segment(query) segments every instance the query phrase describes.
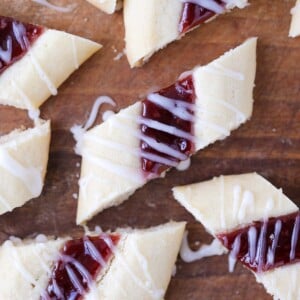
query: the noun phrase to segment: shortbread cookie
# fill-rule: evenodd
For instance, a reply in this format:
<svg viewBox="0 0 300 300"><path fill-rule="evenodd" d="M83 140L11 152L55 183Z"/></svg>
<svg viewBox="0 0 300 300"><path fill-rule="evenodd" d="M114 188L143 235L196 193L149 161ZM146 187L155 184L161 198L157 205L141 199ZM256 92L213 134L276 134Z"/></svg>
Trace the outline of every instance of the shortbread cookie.
<svg viewBox="0 0 300 300"><path fill-rule="evenodd" d="M142 65L146 61L157 51L173 41L181 38L184 34L200 25L213 19L218 15L229 11L235 7L244 8L247 4L248 0L190 0L124 0L124 18L125 30L126 52L130 66L134 67Z"/></svg>
<svg viewBox="0 0 300 300"><path fill-rule="evenodd" d="M84 61L101 48L101 45L86 39L60 31L48 29L37 25L28 24L20 22L11 18L4 17L0 17L0 104L11 105L23 109L37 109L49 96L57 94L57 89Z"/></svg>
<svg viewBox="0 0 300 300"><path fill-rule="evenodd" d="M23 205L30 199L38 197L42 191L44 179L46 172L49 153L50 135L50 121L37 120L35 127L25 130L16 130L7 135L0 137L0 215Z"/></svg>
<svg viewBox="0 0 300 300"><path fill-rule="evenodd" d="M144 230L120 230L114 233L94 233L75 239L66 238L50 239L40 236L35 240L24 240L12 239L4 243L0 248L0 273L2 280L0 299L20 300L27 299L33 300L44 299L72 299L141 300L163 299L165 293L169 283L182 239L185 223L171 223Z"/></svg>
<svg viewBox="0 0 300 300"><path fill-rule="evenodd" d="M82 162L77 220L78 223L84 223L96 214L106 208L119 204L128 198L137 189L153 178L162 177L169 168L178 166L180 162L188 160L190 155L216 141L227 137L235 129L245 122L251 117L253 104L253 93L256 65L256 38L251 38L235 49L228 52L208 65L196 68L181 75L176 83L155 93L148 95L146 99L122 110L102 124L91 129L84 135L82 151L83 158Z"/></svg>
<svg viewBox="0 0 300 300"><path fill-rule="evenodd" d="M236 260L240 261L255 274L257 281L262 283L270 294L276 299L286 300L291 299L300 299L300 287L298 283L300 272L300 242L298 241L300 225L300 215L298 207L278 189L261 176L255 173L241 175L223 176L205 182L179 187L173 189L174 196L197 220L201 222L210 233L219 239L230 252L229 257L230 268L232 271Z"/></svg>
<svg viewBox="0 0 300 300"><path fill-rule="evenodd" d="M109 14L113 14L116 11L122 8L123 0L86 0L98 8L105 12Z"/></svg>
<svg viewBox="0 0 300 300"><path fill-rule="evenodd" d="M293 7L291 11L292 17L292 19L290 27L289 36L294 38L300 35L300 0L297 0L296 4L294 8Z"/></svg>

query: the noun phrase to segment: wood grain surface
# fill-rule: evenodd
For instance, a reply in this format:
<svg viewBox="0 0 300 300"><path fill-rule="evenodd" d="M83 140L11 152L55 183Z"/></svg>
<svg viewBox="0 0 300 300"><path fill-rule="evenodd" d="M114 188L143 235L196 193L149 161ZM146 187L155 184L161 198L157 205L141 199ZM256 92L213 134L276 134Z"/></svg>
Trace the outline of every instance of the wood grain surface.
<svg viewBox="0 0 300 300"><path fill-rule="evenodd" d="M208 243L211 239L202 226L172 198L171 187L205 180L217 175L257 171L283 190L291 199L300 205L300 67L300 39L288 39L290 12L295 0L250 0L251 5L242 11L237 9L190 33L181 40L174 43L158 53L142 68L131 70L125 57L115 62L114 57L124 49L124 31L121 11L109 17L83 0L51 1L63 5L77 3L73 12L65 14L48 9L28 0L0 0L0 15L11 16L27 22L32 22L73 33L102 43L105 47L90 59L61 86L58 96L50 98L41 108L41 117L52 120L52 140L47 177L42 196L29 202L24 206L0 217L0 243L11 235L25 237L40 233L52 235L79 235L83 230L75 225L76 201L71 195L78 192L78 178L80 169L76 165L81 159L73 153L74 142L69 129L75 123L83 123L86 119L94 101L99 95L109 95L116 100L118 110L131 104L146 95L148 91L171 84L180 73L198 64L205 64L252 36L258 36L258 66L256 79L254 112L251 120L223 141L213 144L193 157L190 169L184 172L173 170L163 179L155 180L136 192L130 199L120 206L106 210L95 217L89 224L93 228L96 224L106 230L127 226L143 228L171 220L188 220L189 238L192 247L197 248L197 241ZM271 299L249 271L238 265L232 274L228 273L227 256L209 258L188 264L178 259L176 276L172 278L167 294L166 300L199 299L230 299L234 300ZM7 107L0 107L0 135L22 125L32 126L25 112Z"/></svg>

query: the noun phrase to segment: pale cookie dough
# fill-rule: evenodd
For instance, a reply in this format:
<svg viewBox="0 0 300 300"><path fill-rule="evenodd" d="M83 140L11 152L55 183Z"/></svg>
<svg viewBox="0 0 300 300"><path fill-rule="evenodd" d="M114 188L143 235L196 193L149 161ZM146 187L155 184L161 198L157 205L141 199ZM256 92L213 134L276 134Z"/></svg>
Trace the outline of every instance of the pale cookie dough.
<svg viewBox="0 0 300 300"><path fill-rule="evenodd" d="M260 220L266 217L276 217L292 213L297 211L298 207L283 194L281 189L277 189L268 181L258 174L254 173L247 174L226 176L222 176L203 182L173 188L173 193L176 200L182 205L200 221L211 234L215 235L219 233L230 231L256 220ZM269 205L272 209L268 209Z"/></svg>
<svg viewBox="0 0 300 300"><path fill-rule="evenodd" d="M146 178L142 170L140 153L139 149L141 139L140 126L137 120L141 114L141 101L131 106L110 117L106 122L93 128L86 133L83 140L81 173L79 198L77 214L77 223L82 224L104 209L119 204L128 198L137 189L143 186L150 178ZM195 106L196 110L195 127L195 147L197 151L218 140L229 136L231 131L237 128L251 117L253 104L253 93L256 65L256 38L251 38L240 46L230 51L206 66L202 67L197 67L189 73L193 76L196 96Z"/></svg>
<svg viewBox="0 0 300 300"><path fill-rule="evenodd" d="M123 0L86 0L95 6L96 7L109 14L113 14L116 11L122 8L123 2Z"/></svg>
<svg viewBox="0 0 300 300"><path fill-rule="evenodd" d="M182 12L183 11L184 1L178 0L124 0L124 18L125 30L126 52L130 66L133 67L140 66L143 64L157 51L173 41L180 39L182 35L179 30L179 25ZM235 7L244 8L248 2L247 0L230 0L226 5L226 12Z"/></svg>
<svg viewBox="0 0 300 300"><path fill-rule="evenodd" d="M142 230L118 230L121 238L113 250L113 256L98 276L94 286L83 296L85 300L99 299L110 300L141 300L163 299L168 286L180 246L186 223L171 222L160 226ZM68 238L53 240L42 236L35 240L14 240L5 242L0 248L1 280L0 299L20 300L27 299L38 300L46 289L53 266L58 258L60 250Z"/></svg>
<svg viewBox="0 0 300 300"><path fill-rule="evenodd" d="M86 60L94 53L101 48L101 45L86 39L57 30L45 29L41 36L35 41L23 58L9 66L0 76L0 104L14 106L18 108L32 110L36 109L52 95L56 95L58 87Z"/></svg>
<svg viewBox="0 0 300 300"><path fill-rule="evenodd" d="M43 184L46 172L49 153L50 135L50 121L37 120L35 127L25 130L16 130L7 135L0 137L0 214L3 214L16 208L21 206L31 199L38 197L41 193L43 188Z"/></svg>
<svg viewBox="0 0 300 300"><path fill-rule="evenodd" d="M282 190L275 187L263 177L255 173L248 174L223 176L204 182L173 188L173 193L176 200L181 204L200 222L204 225L208 232L215 236L221 233L234 231L238 228L251 224L254 221L259 221L273 217L278 217L297 212L299 209L288 197L283 194ZM274 299L291 300L300 298L300 287L298 281L300 273L300 263L291 263L293 264L283 266L264 272L253 272L258 282L262 283L270 294L274 296Z"/></svg>

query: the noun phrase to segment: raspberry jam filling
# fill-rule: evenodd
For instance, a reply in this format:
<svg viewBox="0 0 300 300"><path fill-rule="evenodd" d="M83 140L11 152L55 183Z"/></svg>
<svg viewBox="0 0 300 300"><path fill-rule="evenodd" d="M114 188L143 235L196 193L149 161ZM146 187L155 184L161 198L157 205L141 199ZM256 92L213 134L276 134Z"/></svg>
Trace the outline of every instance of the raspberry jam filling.
<svg viewBox="0 0 300 300"><path fill-rule="evenodd" d="M7 17L0 16L0 74L4 72L9 66L20 59L25 55L29 48L44 31L43 27L35 25L23 23L17 21L11 18Z"/></svg>
<svg viewBox="0 0 300 300"><path fill-rule="evenodd" d="M262 272L288 264L298 262L300 259L300 244L299 239L300 217L300 212L295 213L275 218L271 218L266 221L258 221L247 227L229 233L217 235L217 236L226 248L231 251L230 256L239 260L247 267L256 272Z"/></svg>
<svg viewBox="0 0 300 300"><path fill-rule="evenodd" d="M100 272L108 261L113 255L113 248L118 242L121 236L114 234L115 235L102 234L99 236L94 236L92 237L86 236L82 238L67 241L61 250L59 259L56 263L52 271L51 277L45 292L40 298L44 300L49 299L57 299L76 300L83 299L83 297L88 291Z"/></svg>
<svg viewBox="0 0 300 300"><path fill-rule="evenodd" d="M225 5L224 1L218 0L206 0L207 6L206 8L201 5L192 3L185 1L179 25L179 30L181 34L185 33L191 29L205 22L214 16L223 13L225 10ZM210 7L210 9L207 8Z"/></svg>
<svg viewBox="0 0 300 300"><path fill-rule="evenodd" d="M178 165L180 161L187 160L194 150L193 135L194 108L195 94L192 76L189 76L162 90L157 93L151 94L142 102L142 111L140 123L142 136L140 145L141 149L142 170L147 173L159 175L167 169Z"/></svg>

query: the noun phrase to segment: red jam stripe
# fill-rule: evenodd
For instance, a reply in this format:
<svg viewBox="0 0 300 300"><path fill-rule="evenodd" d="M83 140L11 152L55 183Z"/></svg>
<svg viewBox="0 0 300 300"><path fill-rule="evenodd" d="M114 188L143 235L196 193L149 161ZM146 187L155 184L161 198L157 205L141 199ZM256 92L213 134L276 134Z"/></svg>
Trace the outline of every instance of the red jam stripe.
<svg viewBox="0 0 300 300"><path fill-rule="evenodd" d="M12 18L0 16L0 74L2 73L10 66L15 62L21 59L25 55L29 48L43 32L44 28L36 25L28 24L17 21Z"/></svg>
<svg viewBox="0 0 300 300"><path fill-rule="evenodd" d="M179 25L179 30L181 34L185 33L195 27L205 22L214 16L218 14L216 11L210 10L198 4L192 3L187 1L184 4L182 13ZM219 0L205 0L211 2L224 9L223 11L225 11L225 4L223 1Z"/></svg>
<svg viewBox="0 0 300 300"><path fill-rule="evenodd" d="M166 88L161 90L157 93L151 94L142 102L141 127L142 138L140 146L141 150L142 170L145 172L159 175L170 167L178 165L179 162L187 159L194 152L193 133L193 127L195 94L194 89L192 75L185 78Z"/></svg>
<svg viewBox="0 0 300 300"><path fill-rule="evenodd" d="M83 299L83 296L89 291L90 287L96 279L98 275L108 261L113 255L112 245L116 246L121 236L114 234L115 235L102 234L102 235L90 237L86 236L82 238L67 241L61 250L59 259L56 263L52 271L51 277L45 292L40 298L44 300L52 299L77 300Z"/></svg>
<svg viewBox="0 0 300 300"><path fill-rule="evenodd" d="M288 264L300 261L300 244L299 239L300 217L300 212L291 214L275 218L271 218L266 221L258 221L248 226L229 233L221 234L217 235L217 236L226 248L232 252L229 254L238 259L246 266L255 272L263 272Z"/></svg>

